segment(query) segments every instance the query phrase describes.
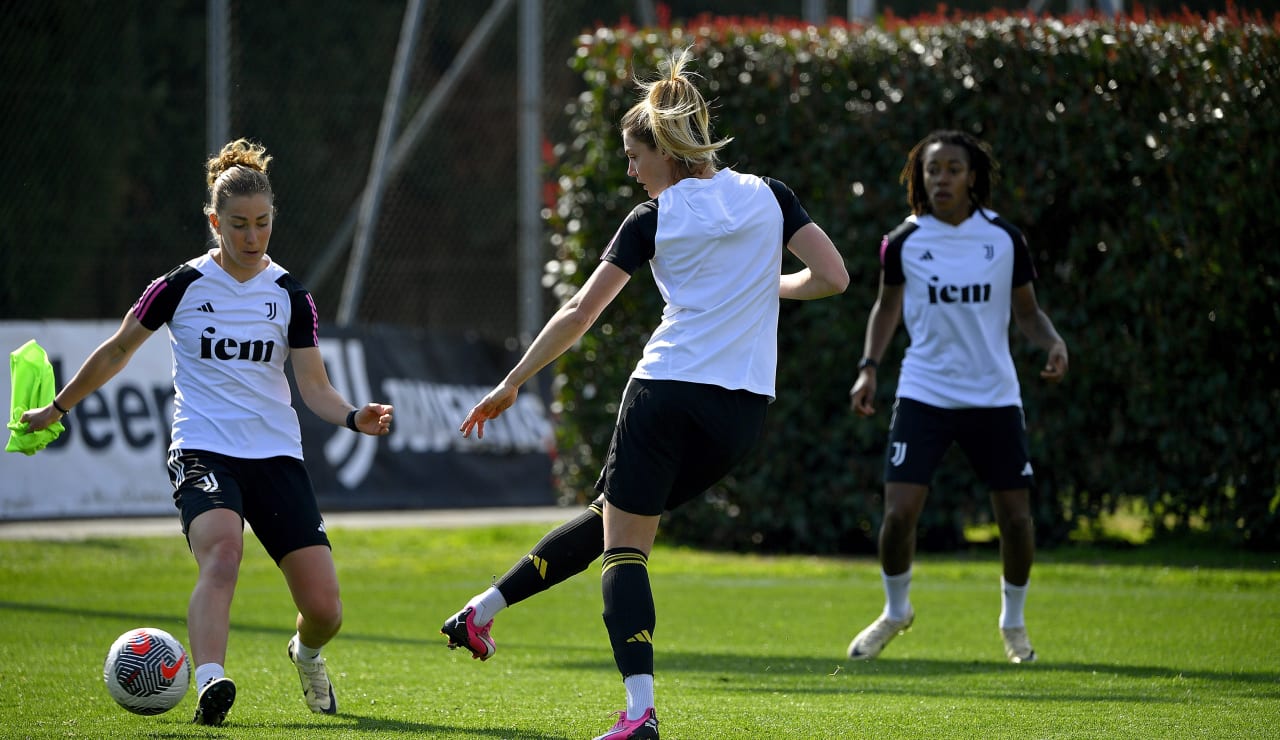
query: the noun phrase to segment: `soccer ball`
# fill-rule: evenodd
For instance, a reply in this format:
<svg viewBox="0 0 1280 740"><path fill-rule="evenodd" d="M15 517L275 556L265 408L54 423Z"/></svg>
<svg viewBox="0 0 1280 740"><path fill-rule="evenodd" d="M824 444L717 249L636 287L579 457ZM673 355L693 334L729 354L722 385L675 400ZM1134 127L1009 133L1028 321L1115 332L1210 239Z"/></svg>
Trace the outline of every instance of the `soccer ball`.
<svg viewBox="0 0 1280 740"><path fill-rule="evenodd" d="M103 670L104 681L111 696L122 707L137 714L154 715L168 711L178 704L184 696L190 683L191 669L187 654L182 644L166 631L157 628L143 627L122 634L113 644L107 654Z"/></svg>

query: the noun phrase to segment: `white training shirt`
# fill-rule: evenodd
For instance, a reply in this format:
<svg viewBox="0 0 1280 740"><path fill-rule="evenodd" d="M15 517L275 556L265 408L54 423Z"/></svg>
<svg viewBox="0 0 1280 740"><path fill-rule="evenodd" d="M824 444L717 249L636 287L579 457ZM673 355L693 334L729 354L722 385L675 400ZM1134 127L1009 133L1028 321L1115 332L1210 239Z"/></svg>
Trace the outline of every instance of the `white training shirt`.
<svg viewBox="0 0 1280 740"><path fill-rule="evenodd" d="M993 212L978 210L956 227L928 215L911 217L883 239L880 251L885 284L904 285L903 319L910 341L901 368L897 396L944 408L1021 406L1020 388L1009 346L1012 291L1036 277L1023 233Z"/></svg>
<svg viewBox="0 0 1280 740"><path fill-rule="evenodd" d="M240 458L261 459L280 455L303 459L300 429L284 367L291 347L318 347L318 315L310 295L284 268L273 262L253 278L241 284L213 260L211 251L178 267L151 283L132 308L135 317L152 332L167 323L171 342L175 396L170 449L203 450Z"/></svg>
<svg viewBox="0 0 1280 740"><path fill-rule="evenodd" d="M792 191L779 181L722 169L709 179L686 178L665 189L657 198L637 206L621 225L602 257L632 274L647 259L665 305L659 326L654 330L631 377L637 378L686 381L746 390L774 399L782 248L797 231L811 221Z"/></svg>

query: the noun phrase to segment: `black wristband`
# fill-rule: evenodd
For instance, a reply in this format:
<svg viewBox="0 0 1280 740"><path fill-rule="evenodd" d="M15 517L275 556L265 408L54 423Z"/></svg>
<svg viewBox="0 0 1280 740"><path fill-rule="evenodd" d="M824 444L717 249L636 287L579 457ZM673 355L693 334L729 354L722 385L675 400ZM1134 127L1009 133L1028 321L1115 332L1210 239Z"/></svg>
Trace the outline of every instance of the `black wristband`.
<svg viewBox="0 0 1280 740"><path fill-rule="evenodd" d="M352 409L347 415L345 423L346 427L355 432L359 432L355 419L358 409Z"/></svg>
<svg viewBox="0 0 1280 740"><path fill-rule="evenodd" d="M62 408L57 402L56 398L51 401L52 406L64 416L68 414L70 410Z"/></svg>
<svg viewBox="0 0 1280 740"><path fill-rule="evenodd" d="M856 366L859 372L868 367L874 369L878 368L878 362L870 357L862 357Z"/></svg>

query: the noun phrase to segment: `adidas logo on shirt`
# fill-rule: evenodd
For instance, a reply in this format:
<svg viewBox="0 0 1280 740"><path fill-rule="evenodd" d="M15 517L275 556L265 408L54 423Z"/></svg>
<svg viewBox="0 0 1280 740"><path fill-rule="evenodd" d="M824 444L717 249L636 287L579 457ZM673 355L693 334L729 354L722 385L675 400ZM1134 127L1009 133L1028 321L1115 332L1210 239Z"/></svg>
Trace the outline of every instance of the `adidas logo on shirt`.
<svg viewBox="0 0 1280 740"><path fill-rule="evenodd" d="M195 309L202 312L212 313L215 312L213 307L210 302L206 302Z"/></svg>

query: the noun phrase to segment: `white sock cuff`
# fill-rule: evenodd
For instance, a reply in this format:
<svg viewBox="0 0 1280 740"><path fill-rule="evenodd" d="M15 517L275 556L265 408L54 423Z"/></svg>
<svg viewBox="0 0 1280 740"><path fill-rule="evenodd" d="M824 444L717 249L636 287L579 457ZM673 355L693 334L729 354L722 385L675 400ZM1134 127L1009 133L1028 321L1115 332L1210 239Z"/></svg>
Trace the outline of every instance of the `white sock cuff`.
<svg viewBox="0 0 1280 740"><path fill-rule="evenodd" d="M318 659L322 648L313 648L304 644L301 639L300 634L295 633L295 640L297 647L297 657L301 660L310 661L314 661Z"/></svg>
<svg viewBox="0 0 1280 740"><path fill-rule="evenodd" d="M894 620L904 620L912 613L909 596L912 574L912 569L908 568L904 573L893 575L885 574L882 570L882 579L886 600L883 615Z"/></svg>
<svg viewBox="0 0 1280 740"><path fill-rule="evenodd" d="M628 719L637 719L648 709L654 707L654 678L652 674L634 674L623 679L627 697L627 706L626 715Z"/></svg>
<svg viewBox="0 0 1280 740"><path fill-rule="evenodd" d="M1014 585L1009 582L1001 575L1001 586L1002 590L1007 589L1011 589L1015 591L1025 591L1029 586L1029 581L1021 586Z"/></svg>
<svg viewBox="0 0 1280 740"><path fill-rule="evenodd" d="M885 582L896 583L903 583L908 582L911 580L913 573L913 567L910 567L902 573L895 575L889 575L882 570L882 578Z"/></svg>
<svg viewBox="0 0 1280 740"><path fill-rule="evenodd" d="M490 586L489 588L472 598L467 605L475 609L475 623L481 626L490 622L496 614L508 606L504 596L496 586Z"/></svg>
<svg viewBox="0 0 1280 740"><path fill-rule="evenodd" d="M221 664L213 663L205 663L196 667L195 676L196 687L197 691L212 679L225 677L225 669Z"/></svg>
<svg viewBox="0 0 1280 740"><path fill-rule="evenodd" d="M1001 610L999 618L999 626L1003 629L1019 627L1025 627L1025 621L1024 612L1029 583L1022 586L1014 586L1001 577Z"/></svg>

